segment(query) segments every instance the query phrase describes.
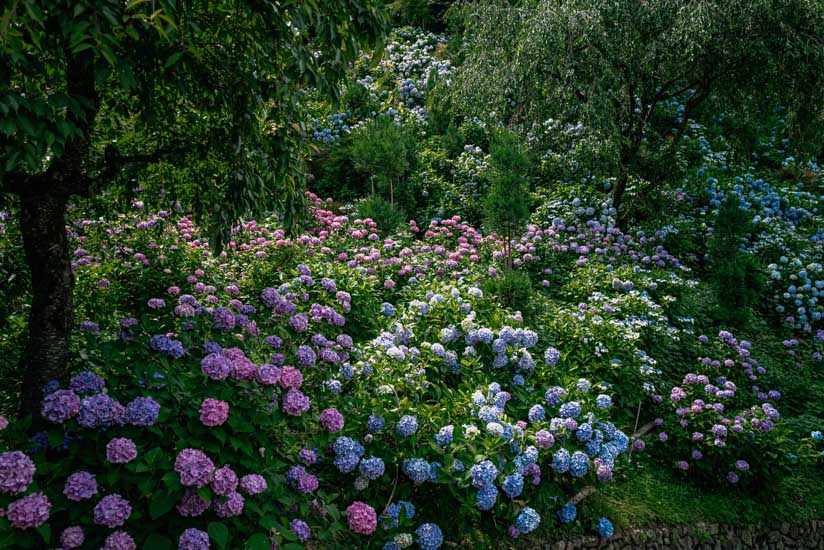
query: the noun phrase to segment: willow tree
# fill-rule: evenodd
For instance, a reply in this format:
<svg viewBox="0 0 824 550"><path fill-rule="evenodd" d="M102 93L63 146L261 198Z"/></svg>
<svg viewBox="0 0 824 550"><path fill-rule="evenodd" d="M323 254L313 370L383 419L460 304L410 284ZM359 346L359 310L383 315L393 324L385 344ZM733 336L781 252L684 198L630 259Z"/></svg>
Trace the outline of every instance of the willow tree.
<svg viewBox="0 0 824 550"><path fill-rule="evenodd" d="M72 277L65 223L67 204L72 196L89 197L99 194L135 167L166 165L187 176L178 179L196 190L195 212L212 230L212 242L225 238L231 223L248 212L281 209L288 224L298 212L303 185L302 159L305 145L300 102L300 89L309 85L333 96L346 67L362 49L380 46L388 28L382 0L332 0L303 2L271 0L8 0L0 10L0 189L18 210L24 250L31 271L32 289L28 344L24 356L23 410L35 411L42 383L65 376L72 315Z"/></svg>
<svg viewBox="0 0 824 550"><path fill-rule="evenodd" d="M617 180L611 191L615 206L620 207L629 176L640 167L642 149L664 151L660 164L668 163L667 155L708 100L755 109L767 102L780 103L788 109L788 120L799 132L816 128L811 122L820 123L824 96L824 0L501 0L481 0L462 3L469 43L465 61L453 81L452 93L463 110L479 116L492 110L517 127L551 118L570 124L582 123L595 138L603 140L611 168L617 170ZM671 108L675 101L683 107L676 120Z"/></svg>

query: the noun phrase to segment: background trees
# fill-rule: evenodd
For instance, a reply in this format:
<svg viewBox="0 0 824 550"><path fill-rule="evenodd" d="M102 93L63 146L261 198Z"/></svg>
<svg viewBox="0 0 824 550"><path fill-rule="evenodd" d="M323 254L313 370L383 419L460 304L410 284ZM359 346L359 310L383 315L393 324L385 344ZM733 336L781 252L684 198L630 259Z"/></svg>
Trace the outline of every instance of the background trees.
<svg viewBox="0 0 824 550"><path fill-rule="evenodd" d="M302 206L304 137L299 91L307 85L333 97L345 68L363 47L380 47L388 22L380 0L336 0L323 2L205 1L79 0L16 0L6 3L0 16L0 180L4 194L19 204L20 225L33 287L29 342L25 360L24 405L32 411L44 381L62 376L68 353L68 337L72 316L72 275L69 262L64 217L70 196L95 196L135 167L165 170L165 184L186 186L196 215L209 225L213 244L227 235L231 223L246 212L280 209L288 226L293 226Z"/></svg>
<svg viewBox="0 0 824 550"><path fill-rule="evenodd" d="M470 46L453 91L462 108L477 114L493 110L509 122L527 131L530 124L553 118L566 123L582 123L588 132L609 145L608 168L618 173L611 191L615 207L620 207L631 174L656 181L671 172L673 149L666 145L678 143L688 125L708 100L738 106L775 101L788 107L788 120L797 132L817 131L821 118L824 51L820 29L824 27L824 4L820 0L694 1L574 0L559 2L529 0L521 2L497 1L467 3L464 7Z"/></svg>

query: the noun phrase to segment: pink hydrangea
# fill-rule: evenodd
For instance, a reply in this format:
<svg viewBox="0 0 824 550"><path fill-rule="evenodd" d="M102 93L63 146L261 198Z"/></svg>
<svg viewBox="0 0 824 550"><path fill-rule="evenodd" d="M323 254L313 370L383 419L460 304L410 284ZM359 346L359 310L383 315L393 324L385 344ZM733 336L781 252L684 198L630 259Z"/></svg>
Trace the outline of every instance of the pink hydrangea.
<svg viewBox="0 0 824 550"><path fill-rule="evenodd" d="M5 514L6 519L11 523L12 527L19 529L26 529L39 527L48 520L51 505L47 497L41 493L33 493L10 503Z"/></svg>
<svg viewBox="0 0 824 550"><path fill-rule="evenodd" d="M0 415L0 431L4 430L8 427L9 423L8 419L4 416Z"/></svg>
<svg viewBox="0 0 824 550"><path fill-rule="evenodd" d="M346 509L349 527L353 531L360 534L369 535L375 531L377 524L377 516L375 510L369 505L360 501L355 501Z"/></svg>
<svg viewBox="0 0 824 550"><path fill-rule="evenodd" d="M210 398L205 398L201 404L200 409L200 421L206 426L213 427L222 425L228 418L229 406L228 402Z"/></svg>
<svg viewBox="0 0 824 550"><path fill-rule="evenodd" d="M288 388L299 389L303 381L302 373L294 367L290 366L285 366L281 369L279 381L278 381L283 388Z"/></svg>
<svg viewBox="0 0 824 550"><path fill-rule="evenodd" d="M320 421L323 427L328 431L332 433L340 431L344 425L344 419L340 412L333 408L328 408L321 413L320 417Z"/></svg>
<svg viewBox="0 0 824 550"><path fill-rule="evenodd" d="M131 440L127 438L114 438L106 445L106 457L109 462L115 464L123 464L128 463L135 459L137 455L137 451L135 443Z"/></svg>

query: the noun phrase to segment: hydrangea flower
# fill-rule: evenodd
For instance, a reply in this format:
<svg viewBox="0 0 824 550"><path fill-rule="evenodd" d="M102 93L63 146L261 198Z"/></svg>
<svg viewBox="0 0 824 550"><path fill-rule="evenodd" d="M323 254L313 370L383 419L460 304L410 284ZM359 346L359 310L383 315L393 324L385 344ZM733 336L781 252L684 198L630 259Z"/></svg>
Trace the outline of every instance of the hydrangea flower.
<svg viewBox="0 0 824 550"><path fill-rule="evenodd" d="M66 528L61 532L60 539L60 543L65 550L71 550L80 547L85 541L85 534L82 528L78 526L71 526Z"/></svg>
<svg viewBox="0 0 824 550"><path fill-rule="evenodd" d="M10 503L5 512L5 517L15 529L26 529L39 527L48 520L51 508L51 504L46 496L42 493L32 493Z"/></svg>
<svg viewBox="0 0 824 550"><path fill-rule="evenodd" d="M441 530L437 524L433 523L423 523L415 532L418 544L422 550L436 550L443 544L443 535Z"/></svg>
<svg viewBox="0 0 824 550"><path fill-rule="evenodd" d="M396 429L399 434L407 437L415 434L418 428L418 424L416 416L409 415L402 416L397 425Z"/></svg>
<svg viewBox="0 0 824 550"><path fill-rule="evenodd" d="M110 534L105 540L102 550L136 550L137 546L133 538L128 533L121 531L117 531Z"/></svg>
<svg viewBox="0 0 824 550"><path fill-rule="evenodd" d="M527 506L522 509L516 518L515 525L519 532L525 534L534 531L538 526L540 524L541 518L537 511Z"/></svg>
<svg viewBox="0 0 824 550"><path fill-rule="evenodd" d="M128 423L135 426L153 426L159 416L160 406L154 399L149 397L137 397L126 406L125 418Z"/></svg>
<svg viewBox="0 0 824 550"><path fill-rule="evenodd" d="M131 514L132 510L129 501L123 498L118 494L111 494L102 498L94 508L93 515L95 524L111 528L116 528L122 526Z"/></svg>
<svg viewBox="0 0 824 550"><path fill-rule="evenodd" d="M562 523L569 523L575 520L577 514L577 510L575 505L571 502L567 502L558 512L558 517Z"/></svg>
<svg viewBox="0 0 824 550"><path fill-rule="evenodd" d="M328 408L323 411L320 416L320 423L328 432L333 433L339 432L344 427L344 418L338 410L334 408Z"/></svg>
<svg viewBox="0 0 824 550"><path fill-rule="evenodd" d="M298 537L298 539L301 543L306 542L310 538L311 534L310 529L308 525L305 521L299 519L295 519L290 522L290 528L294 534Z"/></svg>
<svg viewBox="0 0 824 550"><path fill-rule="evenodd" d="M178 455L175 462L175 471L179 473L181 484L185 486L202 487L212 480L214 468L214 464L205 453L199 450L188 448L182 450Z"/></svg>
<svg viewBox="0 0 824 550"><path fill-rule="evenodd" d="M377 524L377 515L374 509L367 504L360 501L354 501L346 510L349 528L354 532L365 535L370 535L376 530Z"/></svg>
<svg viewBox="0 0 824 550"><path fill-rule="evenodd" d="M224 401L210 398L205 398L200 405L200 420L203 425L210 427L215 427L224 424L228 418L229 410L229 404Z"/></svg>
<svg viewBox="0 0 824 550"><path fill-rule="evenodd" d="M603 517L598 520L597 531L599 536L604 539L608 539L612 537L614 530L612 523L606 518Z"/></svg>
<svg viewBox="0 0 824 550"><path fill-rule="evenodd" d="M110 440L106 446L106 457L109 462L113 464L125 464L130 462L137 457L137 449L135 443L131 440L127 438L116 438L111 440Z"/></svg>
<svg viewBox="0 0 824 550"><path fill-rule="evenodd" d="M262 493L267 490L268 486L266 480L261 476L257 474L247 474L241 478L239 484L241 489L248 495L254 495Z"/></svg>
<svg viewBox="0 0 824 550"><path fill-rule="evenodd" d="M80 398L71 390L62 390L58 389L45 397L42 403L41 413L44 418L54 423L62 423L76 416L80 411Z"/></svg>
<svg viewBox="0 0 824 550"><path fill-rule="evenodd" d="M178 550L208 550L210 547L209 536L207 532L194 528L187 528L181 535L178 542Z"/></svg>
<svg viewBox="0 0 824 550"><path fill-rule="evenodd" d="M98 488L95 476L89 472L79 471L70 475L65 483L63 493L69 500L78 501L88 499L97 494Z"/></svg>
<svg viewBox="0 0 824 550"><path fill-rule="evenodd" d="M33 481L36 470L35 464L26 454L20 451L10 451L0 454L0 493L19 493L25 491Z"/></svg>

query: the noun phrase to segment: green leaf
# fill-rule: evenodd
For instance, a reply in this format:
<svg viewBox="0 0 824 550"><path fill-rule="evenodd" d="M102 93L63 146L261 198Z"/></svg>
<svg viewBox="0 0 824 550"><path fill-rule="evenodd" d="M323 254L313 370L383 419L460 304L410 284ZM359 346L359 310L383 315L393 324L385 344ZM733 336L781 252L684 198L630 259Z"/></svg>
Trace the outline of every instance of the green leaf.
<svg viewBox="0 0 824 550"><path fill-rule="evenodd" d="M150 503L149 510L151 518L155 519L169 512L174 506L177 499L170 493L165 491L161 491L154 494Z"/></svg>
<svg viewBox="0 0 824 550"><path fill-rule="evenodd" d="M36 529L43 539L44 542L48 544L50 541L51 533L51 529L50 524L44 523Z"/></svg>
<svg viewBox="0 0 824 550"><path fill-rule="evenodd" d="M58 447L64 443L65 437L64 432L60 429L53 429L48 432L48 443L50 447Z"/></svg>
<svg viewBox="0 0 824 550"><path fill-rule="evenodd" d="M268 537L261 533L255 533L246 541L245 548L248 550L268 550L271 548L272 544Z"/></svg>
<svg viewBox="0 0 824 550"><path fill-rule="evenodd" d="M169 538L155 533L149 536L146 540L143 546L144 550L169 550L172 546L172 542Z"/></svg>
<svg viewBox="0 0 824 550"><path fill-rule="evenodd" d="M207 528L207 531L211 539L215 541L219 548L225 548L229 539L229 530L224 524L217 522L210 522Z"/></svg>
<svg viewBox="0 0 824 550"><path fill-rule="evenodd" d="M177 52L168 57L164 65L164 68L168 68L176 64L181 57L183 53L184 52Z"/></svg>

